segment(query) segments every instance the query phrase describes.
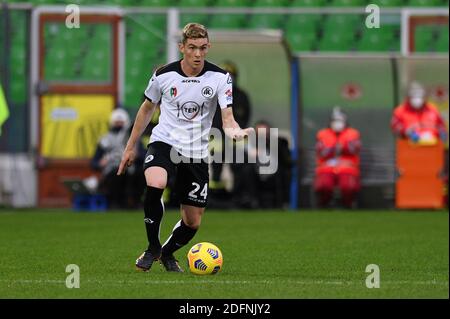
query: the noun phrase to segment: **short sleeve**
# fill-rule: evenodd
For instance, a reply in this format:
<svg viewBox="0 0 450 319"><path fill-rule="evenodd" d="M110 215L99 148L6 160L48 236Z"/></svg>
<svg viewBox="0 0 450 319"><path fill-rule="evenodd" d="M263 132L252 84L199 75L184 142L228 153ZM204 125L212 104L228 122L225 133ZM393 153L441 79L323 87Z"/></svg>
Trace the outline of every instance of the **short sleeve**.
<svg viewBox="0 0 450 319"><path fill-rule="evenodd" d="M229 73L228 72L225 76L221 75L222 79L219 83L218 92L218 104L220 105L221 109L223 109L231 105L232 105L233 101L232 84L232 79Z"/></svg>
<svg viewBox="0 0 450 319"><path fill-rule="evenodd" d="M159 83L155 73L154 73L149 81L148 85L144 93L145 97L155 104L159 103L159 102L161 98L161 91Z"/></svg>

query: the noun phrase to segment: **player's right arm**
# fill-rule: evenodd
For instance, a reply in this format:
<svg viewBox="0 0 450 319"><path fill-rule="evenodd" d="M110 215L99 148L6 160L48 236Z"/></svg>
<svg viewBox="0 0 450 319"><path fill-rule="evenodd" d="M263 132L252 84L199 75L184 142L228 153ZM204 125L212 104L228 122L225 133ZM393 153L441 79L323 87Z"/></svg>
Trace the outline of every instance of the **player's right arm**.
<svg viewBox="0 0 450 319"><path fill-rule="evenodd" d="M156 105L146 98L141 105L136 116L132 131L131 133L124 151L122 157L117 174L117 175L121 175L125 171L126 167L131 165L135 159L136 155L136 145L138 142L145 129L149 123L154 112L156 108Z"/></svg>

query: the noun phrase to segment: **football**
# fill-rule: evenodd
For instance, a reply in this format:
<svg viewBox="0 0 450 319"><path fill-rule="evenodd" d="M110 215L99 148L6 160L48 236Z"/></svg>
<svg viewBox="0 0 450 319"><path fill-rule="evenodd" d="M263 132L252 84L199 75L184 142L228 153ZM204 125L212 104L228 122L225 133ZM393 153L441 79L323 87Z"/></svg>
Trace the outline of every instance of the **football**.
<svg viewBox="0 0 450 319"><path fill-rule="evenodd" d="M191 272L198 275L202 275L215 274L219 272L222 268L223 262L223 256L219 248L213 244L206 242L202 242L194 245L189 251L187 256L189 268Z"/></svg>

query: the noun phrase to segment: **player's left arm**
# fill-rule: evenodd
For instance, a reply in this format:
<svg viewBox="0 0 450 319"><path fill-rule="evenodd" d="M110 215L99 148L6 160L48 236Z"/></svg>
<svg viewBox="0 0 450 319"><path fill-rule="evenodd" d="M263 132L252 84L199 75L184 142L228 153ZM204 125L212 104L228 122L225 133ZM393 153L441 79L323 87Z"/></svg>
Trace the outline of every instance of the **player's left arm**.
<svg viewBox="0 0 450 319"><path fill-rule="evenodd" d="M254 131L254 129L250 127L244 129L240 128L239 124L235 121L232 110L232 107L227 107L222 109L221 108L222 121L222 125L226 136L227 136L232 139L239 141L246 137L252 132Z"/></svg>

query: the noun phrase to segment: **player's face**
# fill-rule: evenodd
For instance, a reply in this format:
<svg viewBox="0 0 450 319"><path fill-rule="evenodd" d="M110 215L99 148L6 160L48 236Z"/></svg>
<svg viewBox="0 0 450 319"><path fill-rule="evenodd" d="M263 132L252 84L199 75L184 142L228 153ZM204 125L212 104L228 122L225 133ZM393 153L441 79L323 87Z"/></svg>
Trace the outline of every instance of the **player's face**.
<svg viewBox="0 0 450 319"><path fill-rule="evenodd" d="M180 45L180 50L184 56L184 60L188 66L195 70L203 68L205 58L209 48L210 44L207 38L200 38L198 39L187 39L186 43Z"/></svg>

